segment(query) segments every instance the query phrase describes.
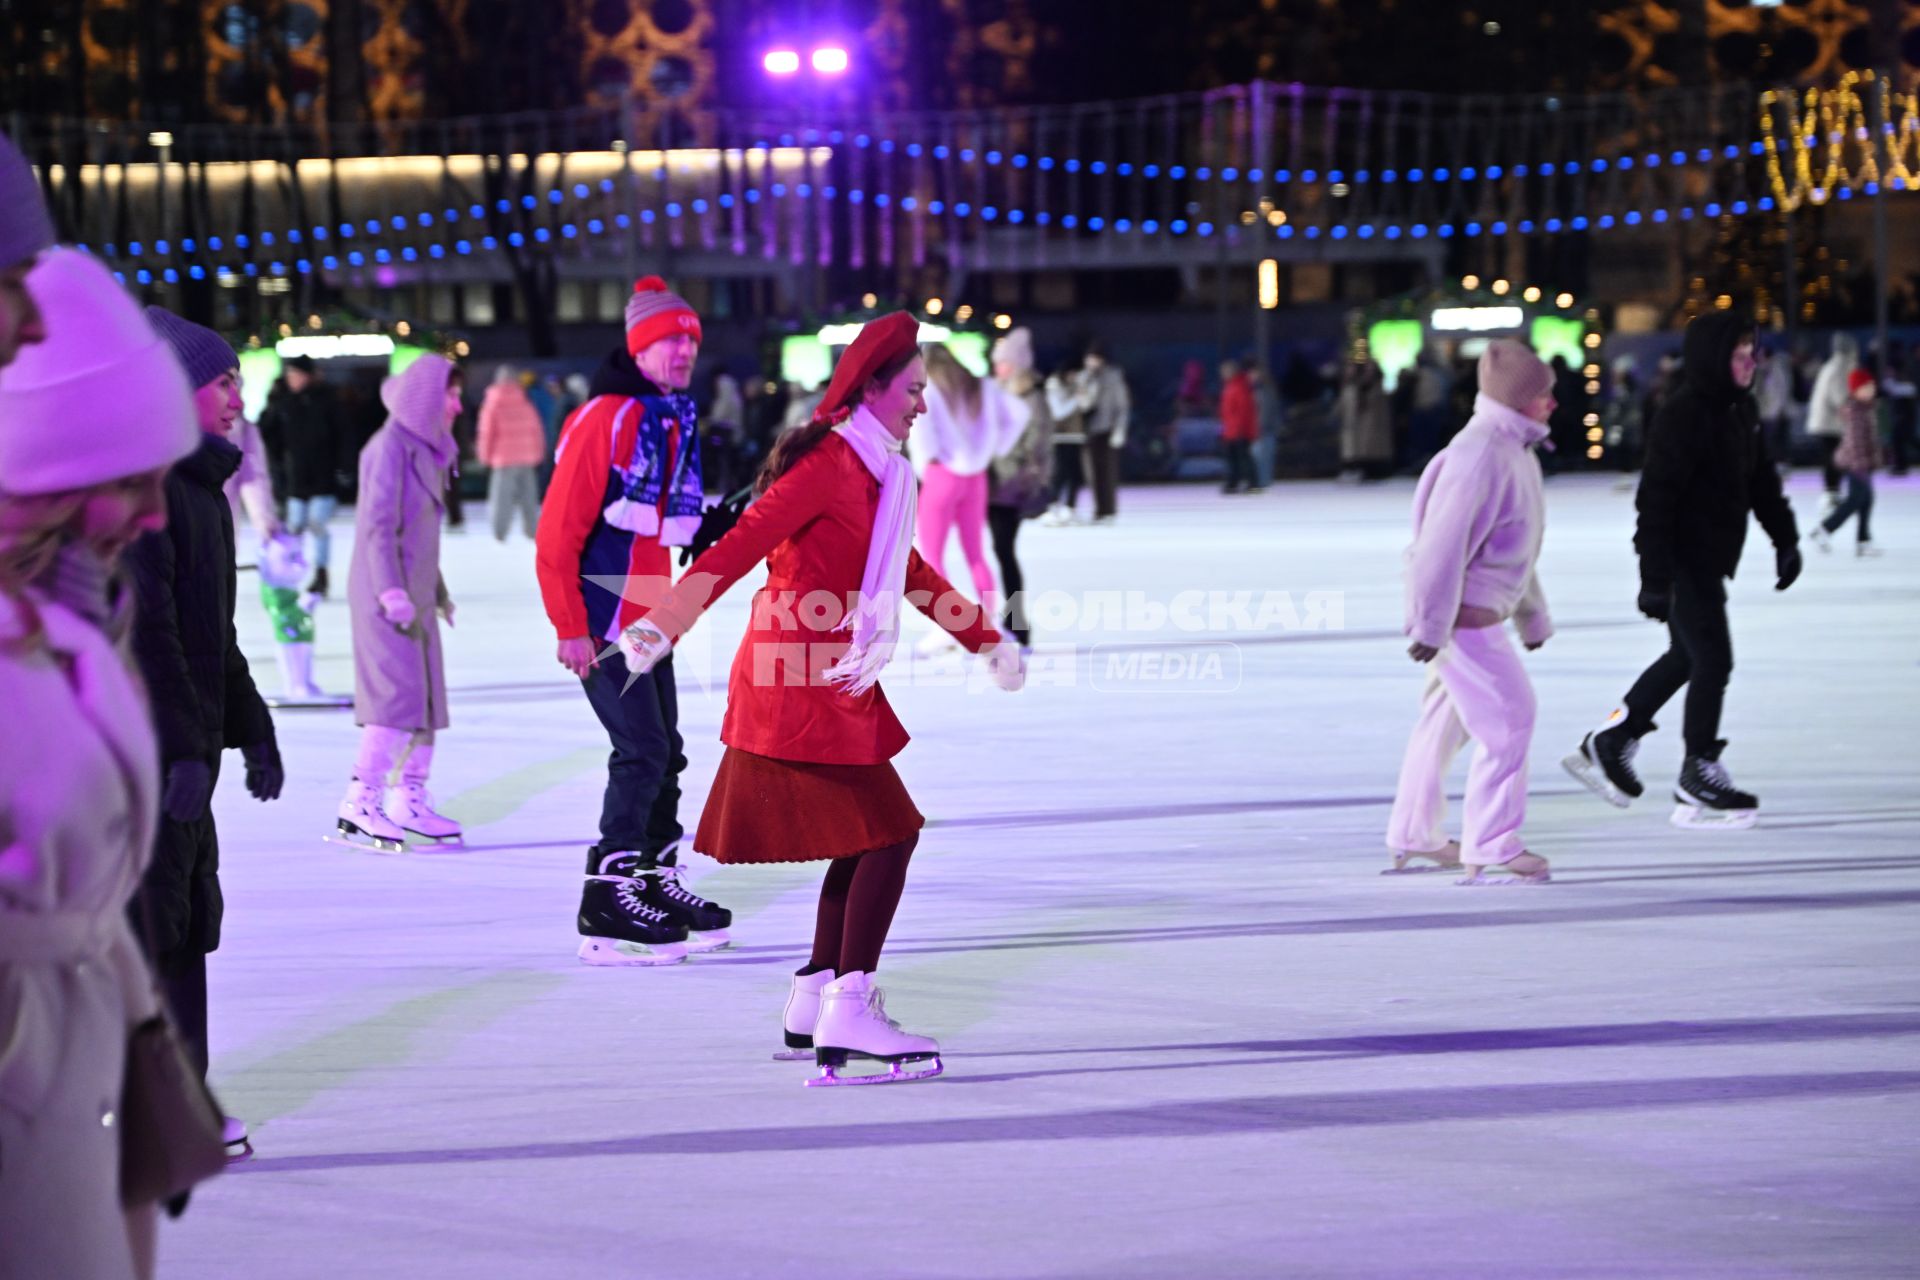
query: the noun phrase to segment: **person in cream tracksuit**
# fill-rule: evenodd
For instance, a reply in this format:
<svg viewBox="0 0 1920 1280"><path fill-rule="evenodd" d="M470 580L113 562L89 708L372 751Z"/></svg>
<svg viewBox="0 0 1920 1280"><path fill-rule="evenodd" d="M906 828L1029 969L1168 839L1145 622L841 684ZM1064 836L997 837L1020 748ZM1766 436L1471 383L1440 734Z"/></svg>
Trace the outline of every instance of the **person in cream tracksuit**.
<svg viewBox="0 0 1920 1280"><path fill-rule="evenodd" d="M1538 649L1553 633L1536 566L1544 531L1542 470L1534 450L1548 435L1546 422L1554 407L1552 370L1517 340L1491 343L1479 362L1479 392L1471 420L1423 472L1414 499L1414 540L1407 553L1407 627L1412 658L1432 665L1420 714L1406 752L1387 834L1395 871L1413 870L1410 859L1467 868L1466 884L1546 881L1548 861L1526 850L1521 839L1535 702L1530 682L1503 624L1513 619L1527 650ZM1450 761L1470 737L1478 746L1468 777L1461 838L1454 842L1445 835L1444 781ZM1487 876L1495 868L1510 873L1511 880Z"/></svg>

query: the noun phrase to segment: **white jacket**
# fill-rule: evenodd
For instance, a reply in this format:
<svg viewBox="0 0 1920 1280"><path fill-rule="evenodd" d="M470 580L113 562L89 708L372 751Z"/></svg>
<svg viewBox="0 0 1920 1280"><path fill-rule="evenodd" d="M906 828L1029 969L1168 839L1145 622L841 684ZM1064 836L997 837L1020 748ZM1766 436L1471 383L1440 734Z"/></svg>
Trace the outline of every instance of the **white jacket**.
<svg viewBox="0 0 1920 1280"><path fill-rule="evenodd" d="M936 461L956 476L970 476L984 473L992 461L1010 451L1021 437L1031 416L1030 406L989 379L981 379L979 413L967 415L962 407L949 401L936 385L926 387L927 412L908 435L908 453L917 473L924 475L927 465Z"/></svg>
<svg viewBox="0 0 1920 1280"><path fill-rule="evenodd" d="M1851 349L1840 348L1836 338L1836 351L1822 365L1817 374L1811 391L1808 409L1807 430L1809 435L1838 439L1845 434L1845 408L1850 397L1848 381L1853 369L1859 366L1857 356Z"/></svg>
<svg viewBox="0 0 1920 1280"><path fill-rule="evenodd" d="M4 647L26 634L26 616L18 601L0 594L0 700L10 728L0 735L0 1148L0 1239L7 1257L0 1274L131 1277L132 1261L116 1188L119 1130L111 1113L119 1104L129 1030L158 1009L156 990L127 920L127 907L150 855L159 807L157 751L147 706L128 664L101 632L64 607L32 595L46 638L20 653Z"/></svg>
<svg viewBox="0 0 1920 1280"><path fill-rule="evenodd" d="M1465 607L1498 620L1517 619L1524 643L1542 643L1554 633L1536 568L1544 533L1544 504L1541 467L1533 447L1548 435L1548 427L1482 393L1467 426L1426 466L1414 497L1414 539L1406 554L1406 635L1422 643L1443 648Z"/></svg>

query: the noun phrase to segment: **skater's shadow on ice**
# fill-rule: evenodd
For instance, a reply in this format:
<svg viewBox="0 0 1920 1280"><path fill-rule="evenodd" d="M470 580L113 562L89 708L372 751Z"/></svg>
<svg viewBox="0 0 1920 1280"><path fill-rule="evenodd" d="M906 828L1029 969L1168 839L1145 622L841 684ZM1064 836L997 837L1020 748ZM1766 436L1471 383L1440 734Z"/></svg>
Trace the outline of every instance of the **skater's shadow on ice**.
<svg viewBox="0 0 1920 1280"><path fill-rule="evenodd" d="M1465 1053L1693 1045L1707 1047L1762 1044L1784 1044L1920 1034L1920 1013L1878 1013L1870 1014L1586 1025L1434 1032L1260 1041L1237 1041L968 1053L968 1062L997 1058L1216 1053L1267 1055L1208 1061L1170 1061L985 1074L969 1072L949 1077L949 1085L991 1084L1047 1077L1252 1066Z"/></svg>
<svg viewBox="0 0 1920 1280"><path fill-rule="evenodd" d="M889 945L888 955L894 957L1241 938L1406 932L1579 923L1625 922L1815 910L1866 909L1920 904L1920 889L1817 894L1726 897L1565 907L1518 905L1574 901L1561 892L1579 881L1556 881L1551 885L1506 891L1485 890L1470 899L1477 903L1497 901L1508 909L1435 911L1431 913L1178 927L1146 927L898 939ZM767 965L788 963L807 950L796 942L789 945L744 946L703 959L705 965ZM1469 895L1452 894L1449 902L1465 902Z"/></svg>
<svg viewBox="0 0 1920 1280"><path fill-rule="evenodd" d="M1875 1071L1580 1081L1517 1089L1511 1083L1443 1090L1426 1087L1376 1091L1241 1097L1038 1114L1015 1113L890 1122L846 1123L844 1115L808 1125L638 1133L628 1137L476 1147L258 1157L233 1167L231 1175L247 1177L329 1170L621 1157L659 1161L683 1157L1058 1141L1161 1139L1309 1131L1454 1121L1483 1121L1563 1114L1644 1111L1677 1106L1736 1106L1763 1101L1920 1091L1920 1072Z"/></svg>

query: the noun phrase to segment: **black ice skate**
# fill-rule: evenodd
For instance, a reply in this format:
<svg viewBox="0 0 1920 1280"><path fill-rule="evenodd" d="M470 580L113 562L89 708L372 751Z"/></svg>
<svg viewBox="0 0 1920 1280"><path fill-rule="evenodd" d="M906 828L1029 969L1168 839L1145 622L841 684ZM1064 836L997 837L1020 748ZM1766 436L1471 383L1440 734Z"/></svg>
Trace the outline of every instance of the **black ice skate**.
<svg viewBox="0 0 1920 1280"><path fill-rule="evenodd" d="M1586 735L1576 752L1562 759L1563 768L1595 793L1616 807L1624 808L1644 793L1644 787L1631 765L1639 744L1638 737L1628 732L1624 710L1617 710L1602 727ZM1649 725L1648 731L1658 727Z"/></svg>
<svg viewBox="0 0 1920 1280"><path fill-rule="evenodd" d="M683 962L687 953L687 929L646 899L643 882L622 874L589 875L585 882L577 920L581 941L577 954L584 963L596 966L660 966Z"/></svg>
<svg viewBox="0 0 1920 1280"><path fill-rule="evenodd" d="M684 870L677 862L678 845L674 845L661 854L651 872L657 881L661 903L678 922L684 924L689 932L689 951L696 953L716 951L730 946L729 930L732 922L731 911L703 898L686 888L681 880Z"/></svg>
<svg viewBox="0 0 1920 1280"><path fill-rule="evenodd" d="M597 845L589 853L589 873L632 879L641 900L687 931L686 950L695 954L715 951L730 946L731 912L687 890L681 883L682 868L677 865L677 846L671 846L658 858L638 852L614 850L602 852Z"/></svg>
<svg viewBox="0 0 1920 1280"><path fill-rule="evenodd" d="M1677 828L1701 830L1744 830L1756 825L1759 801L1757 797L1736 788L1718 755L1725 743L1715 743L1713 756L1687 756L1674 794L1677 806L1670 820Z"/></svg>

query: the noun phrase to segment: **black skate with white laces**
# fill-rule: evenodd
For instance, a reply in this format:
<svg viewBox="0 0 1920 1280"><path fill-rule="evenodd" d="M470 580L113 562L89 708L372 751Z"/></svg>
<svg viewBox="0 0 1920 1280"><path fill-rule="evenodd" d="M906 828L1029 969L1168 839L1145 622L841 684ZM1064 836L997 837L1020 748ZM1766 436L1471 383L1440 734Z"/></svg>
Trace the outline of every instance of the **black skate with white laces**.
<svg viewBox="0 0 1920 1280"><path fill-rule="evenodd" d="M688 952L686 927L647 897L648 882L607 869L586 876L577 923L581 939L577 955L588 965L612 967L669 965L684 961ZM590 867L605 867L615 861L590 856Z"/></svg>
<svg viewBox="0 0 1920 1280"><path fill-rule="evenodd" d="M651 872L657 882L662 903L673 917L686 926L689 932L689 950L695 953L716 951L732 945L729 932L732 921L731 911L685 888L682 878L684 869L677 861L678 845L671 846L658 857Z"/></svg>
<svg viewBox="0 0 1920 1280"><path fill-rule="evenodd" d="M1757 822L1758 798L1735 787L1726 768L1719 760L1719 752L1725 743L1715 743L1713 755L1687 756L1674 794L1677 805L1670 822L1678 828L1699 830L1740 830L1751 828Z"/></svg>
<svg viewBox="0 0 1920 1280"><path fill-rule="evenodd" d="M641 900L687 931L686 950L691 953L706 953L730 946L731 912L686 889L681 881L683 869L677 865L677 846L671 846L659 856L630 851L600 851L597 845L589 854L589 866L604 876L624 877L633 881Z"/></svg>
<svg viewBox="0 0 1920 1280"><path fill-rule="evenodd" d="M1563 759L1563 769L1615 807L1624 808L1644 793L1644 786L1631 765L1639 744L1639 737L1627 730L1624 710L1616 710L1602 727L1587 734L1576 751ZM1658 726L1648 725L1649 733Z"/></svg>

